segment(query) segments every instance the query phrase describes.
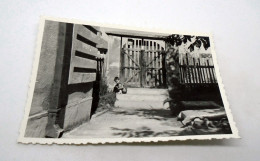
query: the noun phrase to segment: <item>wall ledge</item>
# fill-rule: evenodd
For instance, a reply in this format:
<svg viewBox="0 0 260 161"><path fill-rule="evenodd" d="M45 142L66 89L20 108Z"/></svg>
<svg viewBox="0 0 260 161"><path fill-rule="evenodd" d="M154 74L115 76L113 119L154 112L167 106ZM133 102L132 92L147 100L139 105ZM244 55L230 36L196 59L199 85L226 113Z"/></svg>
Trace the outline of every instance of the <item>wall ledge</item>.
<svg viewBox="0 0 260 161"><path fill-rule="evenodd" d="M39 119L43 117L47 117L48 115L48 111L42 111L42 112L35 114L31 116L29 116L28 120L32 121L33 120Z"/></svg>
<svg viewBox="0 0 260 161"><path fill-rule="evenodd" d="M82 100L73 102L67 105L66 107L70 108L71 107L72 107L78 104L86 101L91 100L94 98L92 97L88 97L83 99Z"/></svg>

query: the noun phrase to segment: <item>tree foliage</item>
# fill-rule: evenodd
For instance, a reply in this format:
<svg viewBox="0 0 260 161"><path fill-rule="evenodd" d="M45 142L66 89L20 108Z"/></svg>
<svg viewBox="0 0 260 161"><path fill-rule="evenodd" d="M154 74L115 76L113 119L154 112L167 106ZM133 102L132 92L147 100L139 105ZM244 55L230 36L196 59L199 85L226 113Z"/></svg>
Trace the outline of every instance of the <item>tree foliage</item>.
<svg viewBox="0 0 260 161"><path fill-rule="evenodd" d="M167 37L166 38L166 42L171 44L172 45L177 47L178 46L183 45L181 44L186 44L188 42L192 42L192 38L196 37L195 38L195 41L189 45L188 50L189 48L190 52L194 51L194 47L196 47L200 48L202 46L207 50L210 46L210 44L209 37L198 36L184 35L178 35L175 34L171 35Z"/></svg>

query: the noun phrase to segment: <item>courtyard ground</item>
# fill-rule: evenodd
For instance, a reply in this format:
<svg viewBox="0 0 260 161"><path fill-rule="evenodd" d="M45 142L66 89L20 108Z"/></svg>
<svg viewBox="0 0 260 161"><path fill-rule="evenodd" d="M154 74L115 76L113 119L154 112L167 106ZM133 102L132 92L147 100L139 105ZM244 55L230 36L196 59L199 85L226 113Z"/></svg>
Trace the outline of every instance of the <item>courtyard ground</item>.
<svg viewBox="0 0 260 161"><path fill-rule="evenodd" d="M181 122L177 121L177 118L172 116L170 110L161 108L162 109L144 108L128 108L114 107L105 112L95 114L90 121L85 123L71 131L64 134L63 137L66 138L117 138L146 137L165 137L183 135L183 130Z"/></svg>

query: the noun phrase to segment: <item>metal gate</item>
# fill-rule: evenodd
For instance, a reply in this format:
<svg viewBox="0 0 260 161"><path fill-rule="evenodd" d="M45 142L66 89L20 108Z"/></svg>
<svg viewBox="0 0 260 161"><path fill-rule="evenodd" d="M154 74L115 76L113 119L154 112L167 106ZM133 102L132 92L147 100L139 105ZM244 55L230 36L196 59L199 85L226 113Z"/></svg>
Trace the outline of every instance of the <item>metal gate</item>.
<svg viewBox="0 0 260 161"><path fill-rule="evenodd" d="M121 54L121 73L120 77L124 84L127 84L128 87L138 87L157 88L164 87L166 82L165 59L165 55L164 53L165 45L163 41L151 40L147 40L135 38L136 39L126 39L126 42L122 45Z"/></svg>

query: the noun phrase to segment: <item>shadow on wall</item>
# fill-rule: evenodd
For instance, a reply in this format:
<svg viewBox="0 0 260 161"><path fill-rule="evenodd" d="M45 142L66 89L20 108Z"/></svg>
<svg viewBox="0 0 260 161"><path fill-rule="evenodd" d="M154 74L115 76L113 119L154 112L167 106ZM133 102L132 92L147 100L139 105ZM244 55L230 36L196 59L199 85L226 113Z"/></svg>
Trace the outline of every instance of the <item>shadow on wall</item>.
<svg viewBox="0 0 260 161"><path fill-rule="evenodd" d="M65 106L75 103L73 102L77 102L87 97L89 97L93 87L93 82L89 82L87 83L71 84L67 86L67 89L62 91L62 95L60 97L60 106L58 107L67 107ZM58 122L59 120L59 124L63 129L64 127L64 122L65 118L66 108L61 108L59 115ZM66 131L72 128L73 127L69 127Z"/></svg>

